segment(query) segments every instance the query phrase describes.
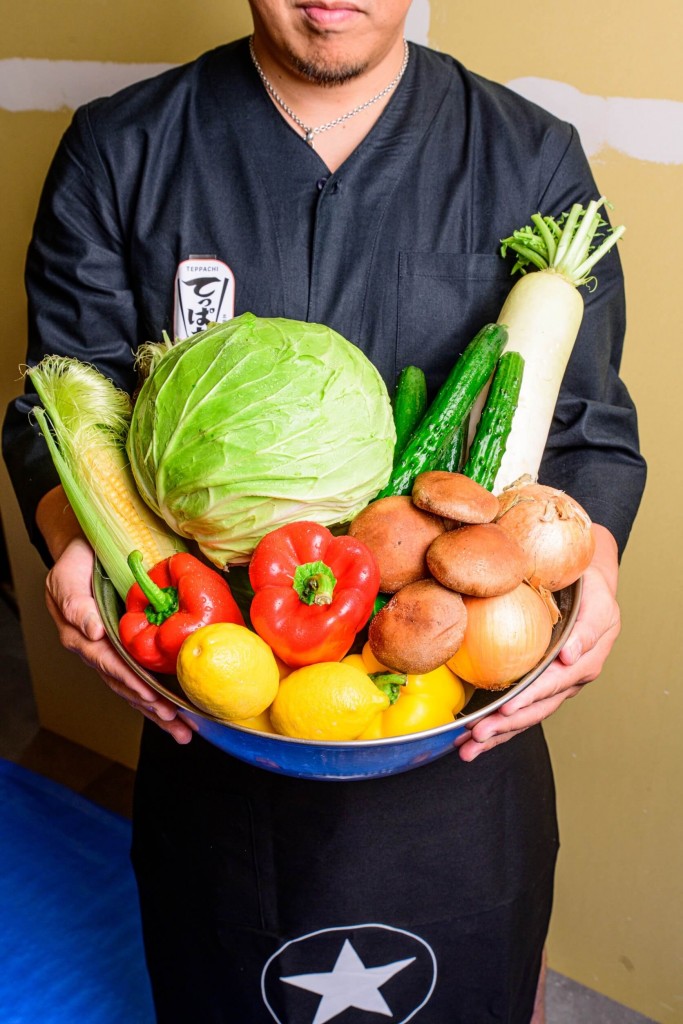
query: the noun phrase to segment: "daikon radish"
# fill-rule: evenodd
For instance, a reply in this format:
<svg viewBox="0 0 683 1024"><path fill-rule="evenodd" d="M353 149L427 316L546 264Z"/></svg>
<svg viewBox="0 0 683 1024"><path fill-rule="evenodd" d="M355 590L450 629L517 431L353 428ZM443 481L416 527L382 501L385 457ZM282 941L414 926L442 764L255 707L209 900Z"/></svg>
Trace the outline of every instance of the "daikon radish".
<svg viewBox="0 0 683 1024"><path fill-rule="evenodd" d="M523 274L510 291L497 320L509 328L505 351L519 352L524 360L524 374L517 408L503 458L492 488L495 494L520 481L536 482L563 376L582 322L584 302L578 286L597 283L591 272L597 262L610 250L625 231L624 225L610 230L599 212L606 199L590 201L585 209L578 203L558 219L537 214L531 217L532 225L516 231L502 242L502 253L512 249L518 257L513 270ZM537 268L527 274L528 265Z"/></svg>

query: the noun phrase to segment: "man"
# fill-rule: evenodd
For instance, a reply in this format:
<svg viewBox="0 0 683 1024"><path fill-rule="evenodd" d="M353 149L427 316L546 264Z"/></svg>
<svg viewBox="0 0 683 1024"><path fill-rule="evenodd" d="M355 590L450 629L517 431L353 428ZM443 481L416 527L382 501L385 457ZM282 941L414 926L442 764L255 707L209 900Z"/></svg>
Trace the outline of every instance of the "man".
<svg viewBox="0 0 683 1024"><path fill-rule="evenodd" d="M618 377L624 314L618 256L603 263L567 373L540 479L564 488L585 506L595 522L596 555L584 579L584 596L575 629L556 662L519 696L473 727L458 753L404 775L361 783L314 783L251 769L195 738L174 707L130 672L107 643L90 587L93 556L65 502L40 440L28 421L31 396L17 400L6 421L6 455L32 536L51 563L46 598L63 643L96 669L108 685L157 727L145 726L136 790L133 859L138 879L148 962L160 1022L323 1024L418 1019L433 1024L530 1021L549 916L557 838L552 777L539 723L598 674L620 629L616 590L618 563L645 482L632 403ZM164 332L189 333L194 327L172 294L177 267L196 256L221 262L232 303L222 316L245 312L326 323L363 348L392 387L401 366L420 364L435 389L479 326L495 318L511 282L497 242L537 210L554 214L598 194L574 131L504 89L470 74L450 58L402 41L409 0L251 0L254 35L78 112L54 161L39 210L27 270L31 318L29 361L60 351L94 363L130 391L134 385L131 348Z"/></svg>

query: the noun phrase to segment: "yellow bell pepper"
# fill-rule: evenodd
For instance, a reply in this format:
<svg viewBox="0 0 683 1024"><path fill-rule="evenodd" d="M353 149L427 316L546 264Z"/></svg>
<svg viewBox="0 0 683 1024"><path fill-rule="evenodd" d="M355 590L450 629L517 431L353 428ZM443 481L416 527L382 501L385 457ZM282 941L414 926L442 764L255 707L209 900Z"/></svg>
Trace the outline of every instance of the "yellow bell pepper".
<svg viewBox="0 0 683 1024"><path fill-rule="evenodd" d="M407 674L404 684L400 686L398 696L388 708L377 715L357 739L365 740L396 736L426 730L450 723L465 704L469 695L463 683L445 664L430 672L419 674ZM371 674L392 671L377 661L366 642L361 654L348 655L344 660Z"/></svg>

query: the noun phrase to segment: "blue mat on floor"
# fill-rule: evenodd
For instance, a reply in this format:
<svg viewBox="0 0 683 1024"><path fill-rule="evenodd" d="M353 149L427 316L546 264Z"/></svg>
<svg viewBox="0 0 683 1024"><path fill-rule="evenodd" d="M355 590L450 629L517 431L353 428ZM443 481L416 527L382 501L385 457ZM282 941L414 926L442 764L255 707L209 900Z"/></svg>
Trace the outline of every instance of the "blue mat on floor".
<svg viewBox="0 0 683 1024"><path fill-rule="evenodd" d="M107 811L54 782L0 759L0 1022L8 1024L152 1024L154 1016L144 963L135 884L129 860L130 822Z"/></svg>

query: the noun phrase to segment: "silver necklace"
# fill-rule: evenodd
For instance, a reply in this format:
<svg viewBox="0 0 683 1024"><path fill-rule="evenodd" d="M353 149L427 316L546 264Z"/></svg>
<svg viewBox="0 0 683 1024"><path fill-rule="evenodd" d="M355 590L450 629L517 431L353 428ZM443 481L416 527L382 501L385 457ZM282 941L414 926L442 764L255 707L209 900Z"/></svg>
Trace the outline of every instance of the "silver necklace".
<svg viewBox="0 0 683 1024"><path fill-rule="evenodd" d="M263 84L274 100L288 116L302 131L304 140L313 148L315 136L339 125L377 102L393 90L399 83L406 69L409 58L409 50L408 43L404 39L404 55L401 67L393 80L375 96L342 115L327 123L317 127L307 126L293 111L278 94L264 73L255 55L252 36L249 40L249 49L251 58L255 68Z"/></svg>

